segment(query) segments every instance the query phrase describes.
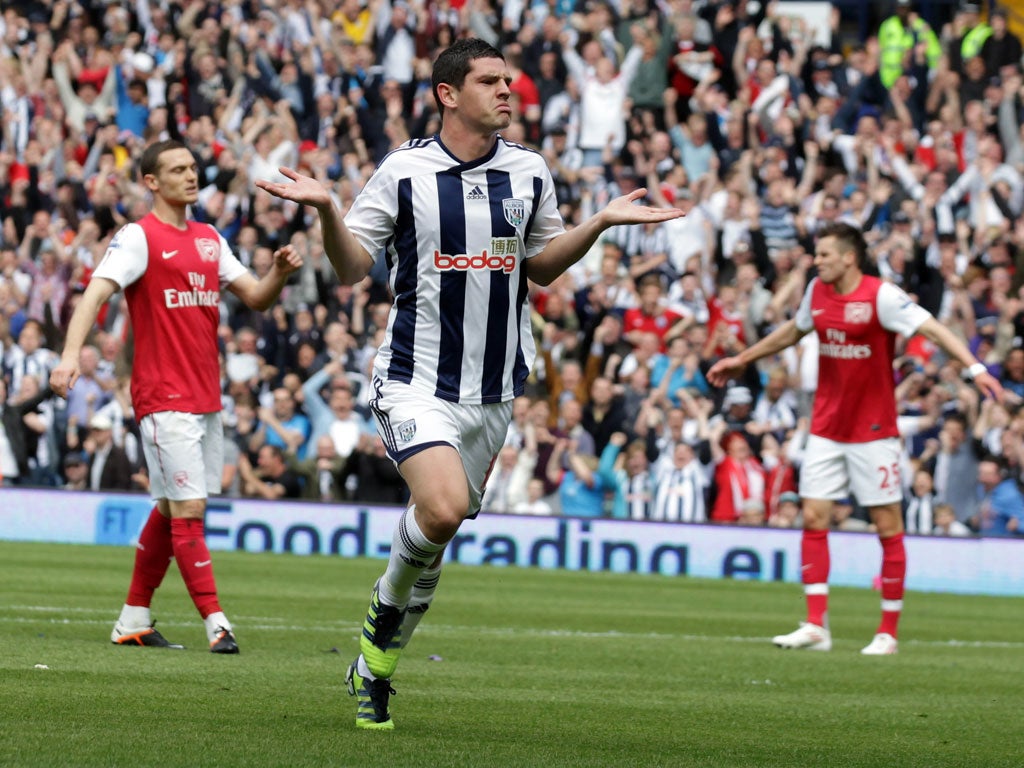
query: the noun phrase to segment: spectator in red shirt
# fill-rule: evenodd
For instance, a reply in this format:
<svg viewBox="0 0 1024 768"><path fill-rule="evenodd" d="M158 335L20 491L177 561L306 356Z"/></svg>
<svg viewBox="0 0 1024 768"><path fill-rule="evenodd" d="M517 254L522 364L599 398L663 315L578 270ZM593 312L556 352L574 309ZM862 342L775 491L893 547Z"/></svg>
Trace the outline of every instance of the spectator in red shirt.
<svg viewBox="0 0 1024 768"><path fill-rule="evenodd" d="M717 493L712 510L711 521L721 523L734 523L738 521L747 501L756 500L763 502L765 487L765 472L763 467L753 454L746 438L739 432L733 431L726 434L722 441L725 454L716 465L714 475L714 485Z"/></svg>
<svg viewBox="0 0 1024 768"><path fill-rule="evenodd" d="M514 99L518 101L519 113L525 124L528 135L531 141L536 142L540 139L539 129L541 116L541 105L539 91L534 81L522 68L522 50L519 43L511 43L505 47L504 52L512 78L509 88Z"/></svg>
<svg viewBox="0 0 1024 768"><path fill-rule="evenodd" d="M718 295L708 302L709 318L708 322L709 334L712 338L735 340L741 348L747 345L744 318L744 314L740 305L738 292L735 286L726 284L718 287ZM728 351L724 343L719 343L712 352L717 356L725 355Z"/></svg>
<svg viewBox="0 0 1024 768"><path fill-rule="evenodd" d="M638 288L639 306L626 310L624 317L624 337L636 347L644 333L654 333L660 340L662 353L666 349L665 338L671 328L683 318L677 313L666 308L664 300L664 292L660 278L654 274L643 279Z"/></svg>

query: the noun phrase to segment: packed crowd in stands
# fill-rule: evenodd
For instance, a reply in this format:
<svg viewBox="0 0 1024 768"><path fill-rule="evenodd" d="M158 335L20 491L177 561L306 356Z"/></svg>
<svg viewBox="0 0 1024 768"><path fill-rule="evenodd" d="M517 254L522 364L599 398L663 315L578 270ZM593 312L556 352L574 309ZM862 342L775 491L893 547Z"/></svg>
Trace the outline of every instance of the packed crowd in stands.
<svg viewBox="0 0 1024 768"><path fill-rule="evenodd" d="M515 120L504 136L543 152L556 182L559 204L569 226L618 195L643 185L652 204L681 207L683 220L612 230L565 276L544 290L530 286L539 359L488 484L483 508L493 512L800 527L797 479L816 378L816 335L722 390L710 387L703 375L716 360L749 344L792 315L812 275L815 230L828 222L847 221L865 231L881 276L898 284L965 339L1009 392L1004 403L982 400L958 369L918 339L902 340L893 380L863 385L898 388L909 533L1024 535L1024 217L1024 85L1020 43L1001 8L964 4L927 23L908 0L894 0L865 40L847 31L836 7L822 29L787 13L787 3L720 0L228 0L135 0L134 4L81 0L11 0L0 18L0 358L0 471L5 485L145 491L147 480L127 385L134 345L130 321L116 300L102 315L68 400L50 397L48 382L71 310L118 228L149 210L135 163L148 142L182 139L198 158L203 188L193 217L214 224L257 276L268 270L274 248L290 241L306 262L273 309L256 314L222 293L223 418L227 439L226 495L403 504L407 493L369 417L368 369L387 322L390 298L383 264L359 286L340 286L324 255L316 214L256 190L255 179L283 179L278 166L297 167L323 180L345 210L385 153L440 126L429 83L432 58L455 37L478 36L502 49L511 72ZM854 498L836 506L835 529L866 530L871 526Z"/></svg>

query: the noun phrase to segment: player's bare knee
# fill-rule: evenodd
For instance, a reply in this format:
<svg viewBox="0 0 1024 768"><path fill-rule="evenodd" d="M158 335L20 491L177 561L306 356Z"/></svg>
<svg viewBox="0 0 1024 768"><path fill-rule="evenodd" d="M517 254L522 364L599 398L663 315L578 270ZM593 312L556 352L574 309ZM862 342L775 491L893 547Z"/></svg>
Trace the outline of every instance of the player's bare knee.
<svg viewBox="0 0 1024 768"><path fill-rule="evenodd" d="M439 499L433 502L424 503L418 501L416 507L417 522L420 528L429 540L439 544L449 541L457 532L467 513L466 507L444 499Z"/></svg>
<svg viewBox="0 0 1024 768"><path fill-rule="evenodd" d="M830 526L832 502L828 501L804 499L802 507L804 522L803 527L807 530L827 530Z"/></svg>
<svg viewBox="0 0 1024 768"><path fill-rule="evenodd" d="M176 518L203 519L205 513L206 503L205 499L189 499L191 500L175 501L170 502L170 507L171 517Z"/></svg>

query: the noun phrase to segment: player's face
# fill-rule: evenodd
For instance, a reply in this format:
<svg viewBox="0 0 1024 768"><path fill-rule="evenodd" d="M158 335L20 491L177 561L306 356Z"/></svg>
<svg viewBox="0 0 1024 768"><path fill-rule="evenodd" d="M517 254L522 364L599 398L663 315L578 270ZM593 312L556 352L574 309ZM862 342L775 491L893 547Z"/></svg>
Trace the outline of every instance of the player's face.
<svg viewBox="0 0 1024 768"><path fill-rule="evenodd" d="M846 274L852 263L853 253L841 250L841 245L835 237L829 236L820 239L817 244L814 260L814 264L817 269L819 278L826 284L834 284L840 281Z"/></svg>
<svg viewBox="0 0 1024 768"><path fill-rule="evenodd" d="M156 188L150 187L157 194L168 202L180 204L193 204L198 198L199 187L197 163L189 150L181 148L167 151L160 155L157 173L148 178L155 179Z"/></svg>
<svg viewBox="0 0 1024 768"><path fill-rule="evenodd" d="M512 119L512 110L510 102L510 90L511 76L503 60L498 58L479 58L472 61L470 70L461 88L452 91L457 95L457 108L463 120L475 126L483 132L491 133L508 127Z"/></svg>

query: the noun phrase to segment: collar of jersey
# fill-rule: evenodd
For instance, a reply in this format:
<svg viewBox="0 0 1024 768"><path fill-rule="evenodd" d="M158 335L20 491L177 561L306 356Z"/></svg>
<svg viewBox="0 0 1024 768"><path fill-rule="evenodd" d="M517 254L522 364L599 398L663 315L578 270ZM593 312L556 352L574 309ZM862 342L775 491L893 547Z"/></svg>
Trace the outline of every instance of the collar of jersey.
<svg viewBox="0 0 1024 768"><path fill-rule="evenodd" d="M489 162L496 154L499 142L503 141L500 135L497 135L494 144L489 152L479 158L468 162L464 162L448 149L448 148L441 139L439 134L435 134L435 138L439 146L459 164L448 170L455 171L463 171L471 169Z"/></svg>

